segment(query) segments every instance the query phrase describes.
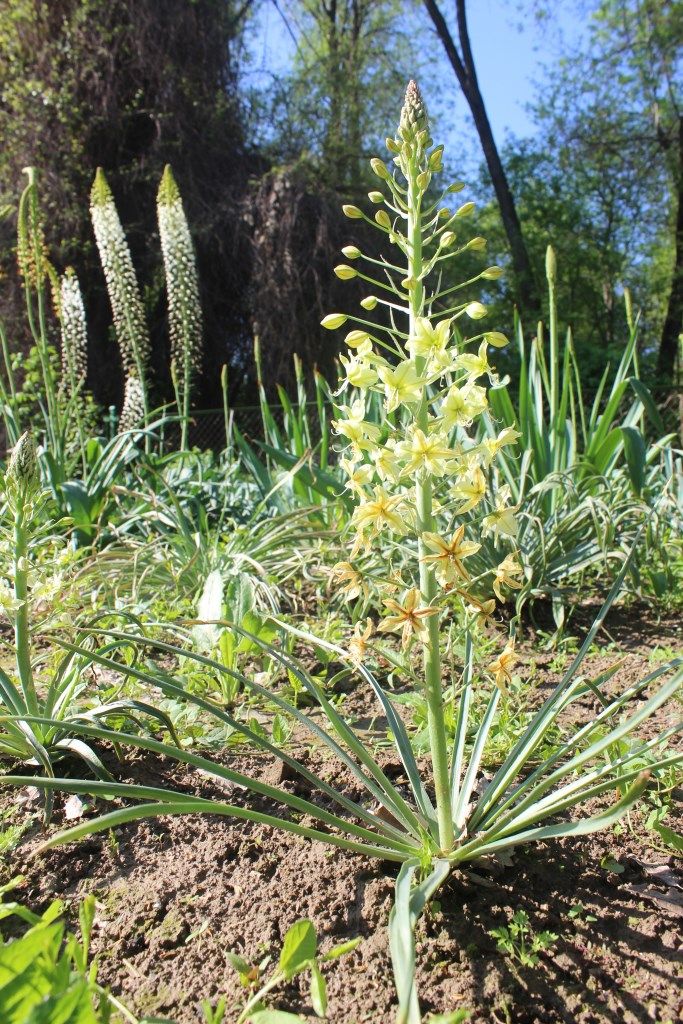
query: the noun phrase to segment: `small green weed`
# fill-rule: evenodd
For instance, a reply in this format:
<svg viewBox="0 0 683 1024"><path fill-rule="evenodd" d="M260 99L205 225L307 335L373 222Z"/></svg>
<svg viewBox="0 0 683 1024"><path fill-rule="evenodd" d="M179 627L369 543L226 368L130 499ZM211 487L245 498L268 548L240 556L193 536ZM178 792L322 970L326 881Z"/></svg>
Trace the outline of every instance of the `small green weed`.
<svg viewBox="0 0 683 1024"><path fill-rule="evenodd" d="M571 907L567 916L572 920L578 920L586 922L595 922L598 920L594 915L587 913L586 908L580 903Z"/></svg>
<svg viewBox="0 0 683 1024"><path fill-rule="evenodd" d="M497 940L497 947L499 951L504 953L525 967L535 967L539 961L539 953L551 948L557 941L560 936L550 931L534 932L526 912L518 910L513 915L508 925L490 930L489 934Z"/></svg>
<svg viewBox="0 0 683 1024"><path fill-rule="evenodd" d="M267 1008L264 1003L265 996L275 987L306 971L310 971L310 994L312 1007L318 1017L324 1017L327 1010L327 985L319 964L335 960L356 948L361 939L356 938L336 946L322 956L318 956L316 931L312 923L304 918L292 925L285 935L277 966L268 978L248 1000L237 1019L237 1024L250 1020L254 1024L283 1024L301 1020L298 1016ZM271 960L269 954L257 965L251 964L241 956L233 952L228 952L228 961L238 973L243 987L252 991L260 981ZM207 1024L221 1024L222 1016L216 1017L220 1004L207 1019Z"/></svg>

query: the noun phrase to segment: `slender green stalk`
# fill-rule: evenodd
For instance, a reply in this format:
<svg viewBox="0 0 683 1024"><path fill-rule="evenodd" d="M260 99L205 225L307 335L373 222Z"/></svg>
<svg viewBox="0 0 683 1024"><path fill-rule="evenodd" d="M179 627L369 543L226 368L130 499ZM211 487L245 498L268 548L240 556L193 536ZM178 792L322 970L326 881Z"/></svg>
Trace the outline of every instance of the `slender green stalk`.
<svg viewBox="0 0 683 1024"><path fill-rule="evenodd" d="M14 592L17 605L15 616L15 641L17 670L27 707L33 715L38 713L38 705L31 663L31 653L28 604L28 541L25 504L19 499L15 512L14 523Z"/></svg>
<svg viewBox="0 0 683 1024"><path fill-rule="evenodd" d="M230 451L232 447L231 415L229 405L228 370L227 363L222 366L220 378L221 386L223 411L225 443L225 450Z"/></svg>
<svg viewBox="0 0 683 1024"><path fill-rule="evenodd" d="M282 972L276 971L272 976L249 1000L246 1004L237 1020L237 1024L242 1024L247 1021L251 1012L258 1008L265 996L273 989L283 982L285 976Z"/></svg>
<svg viewBox="0 0 683 1024"><path fill-rule="evenodd" d="M31 656L28 601L28 529L31 505L39 487L35 440L29 432L23 434L13 449L6 475L6 486L8 505L13 515L14 539L14 596L16 605L14 612L15 654L18 675L26 706L31 714L37 714L39 709L31 664Z"/></svg>
<svg viewBox="0 0 683 1024"><path fill-rule="evenodd" d="M431 615L427 621L428 638L423 647L423 658L428 716L428 729L434 780L440 847L445 854L453 848L454 834L451 807L447 737L443 708L439 615ZM416 336L418 328L418 318L423 315L424 301L421 210L422 193L416 178L421 171L414 157L410 163L408 186L407 234L408 240L408 277L416 284L410 289L409 310L410 336ZM426 472L417 480L416 489L420 564L419 575L421 601L426 608L432 606L439 594L434 569L424 559L429 553L423 535L434 531L432 508L432 475ZM424 397L419 408L417 419L420 429L428 433L428 406ZM415 365L418 376L422 374L426 360L419 356Z"/></svg>

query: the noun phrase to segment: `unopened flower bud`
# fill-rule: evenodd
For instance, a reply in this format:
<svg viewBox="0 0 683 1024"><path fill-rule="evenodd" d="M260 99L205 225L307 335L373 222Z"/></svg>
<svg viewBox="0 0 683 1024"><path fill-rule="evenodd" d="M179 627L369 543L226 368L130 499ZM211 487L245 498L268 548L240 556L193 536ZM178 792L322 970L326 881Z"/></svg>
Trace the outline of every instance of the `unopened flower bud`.
<svg viewBox="0 0 683 1024"><path fill-rule="evenodd" d="M342 264L335 267L334 270L335 275L341 280L349 280L355 278L357 275L357 271L353 268L344 264Z"/></svg>
<svg viewBox="0 0 683 1024"><path fill-rule="evenodd" d="M492 345L493 347L500 348L505 347L508 343L508 338L501 332L493 331L491 332L486 332L484 337L488 344Z"/></svg>
<svg viewBox="0 0 683 1024"><path fill-rule="evenodd" d="M383 210L376 212L374 220L382 227L387 229L391 229L391 221L388 214Z"/></svg>
<svg viewBox="0 0 683 1024"><path fill-rule="evenodd" d="M471 319L477 320L487 316L487 307L480 302L474 301L466 305L465 312Z"/></svg>
<svg viewBox="0 0 683 1024"><path fill-rule="evenodd" d="M367 331L357 329L349 332L344 339L346 344L351 348L356 348L369 339L369 335Z"/></svg>
<svg viewBox="0 0 683 1024"><path fill-rule="evenodd" d="M417 177L417 184L420 189L425 190L428 186L430 182L431 178L431 173L428 171L422 171Z"/></svg>
<svg viewBox="0 0 683 1024"><path fill-rule="evenodd" d="M345 216L352 219L361 219L363 215L361 210L357 207L349 204L342 205L342 210Z"/></svg>
<svg viewBox="0 0 683 1024"><path fill-rule="evenodd" d="M385 163L380 158L373 158L370 162L371 168L375 175L384 180L390 179L390 173Z"/></svg>
<svg viewBox="0 0 683 1024"><path fill-rule="evenodd" d="M455 217L464 217L468 216L472 214L475 208L474 202L470 201L464 204L456 210Z"/></svg>
<svg viewBox="0 0 683 1024"><path fill-rule="evenodd" d="M429 169L435 173L443 169L442 158L444 146L440 145L430 154L429 161Z"/></svg>
<svg viewBox="0 0 683 1024"><path fill-rule="evenodd" d="M503 270L498 266L494 265L484 270L481 274L481 277L487 280L495 280L499 278L504 274Z"/></svg>
<svg viewBox="0 0 683 1024"><path fill-rule="evenodd" d="M393 139L387 137L385 141L386 147L389 151L395 154L400 153L400 145Z"/></svg>
<svg viewBox="0 0 683 1024"><path fill-rule="evenodd" d="M449 209L444 207L438 211L438 217L443 220L444 219L448 219L451 217L451 213Z"/></svg>
<svg viewBox="0 0 683 1024"><path fill-rule="evenodd" d="M453 182L446 190L447 193L456 193L460 191L465 187L465 182Z"/></svg>
<svg viewBox="0 0 683 1024"><path fill-rule="evenodd" d="M376 204L380 203L384 201L384 195L379 191L372 191L368 193L368 197L370 201Z"/></svg>
<svg viewBox="0 0 683 1024"><path fill-rule="evenodd" d="M360 250L356 246L350 245L342 248L341 251L344 256L348 259L354 260L360 258L362 254Z"/></svg>
<svg viewBox="0 0 683 1024"><path fill-rule="evenodd" d="M447 231L440 237L439 242L440 247L446 248L450 246L455 242L456 238L455 233L451 231Z"/></svg>
<svg viewBox="0 0 683 1024"><path fill-rule="evenodd" d="M13 449L9 462L6 475L7 484L27 495L37 487L39 481L35 438L29 430L21 435Z"/></svg>
<svg viewBox="0 0 683 1024"><path fill-rule="evenodd" d="M481 236L476 236L470 240L467 244L467 249L475 251L481 252L485 250L487 245L486 239Z"/></svg>
<svg viewBox="0 0 683 1024"><path fill-rule="evenodd" d="M400 282L403 288L409 291L415 288L416 282L413 277L406 277Z"/></svg>
<svg viewBox="0 0 683 1024"><path fill-rule="evenodd" d="M361 300L360 304L364 309L369 311L374 309L377 305L378 299L375 295L371 295L366 297Z"/></svg>
<svg viewBox="0 0 683 1024"><path fill-rule="evenodd" d="M549 245L546 252L546 275L549 282L554 282L556 278L556 257L553 248Z"/></svg>
<svg viewBox="0 0 683 1024"><path fill-rule="evenodd" d="M321 322L321 326L329 330L333 330L342 326L347 321L348 317L346 314L338 313L333 313L325 316Z"/></svg>

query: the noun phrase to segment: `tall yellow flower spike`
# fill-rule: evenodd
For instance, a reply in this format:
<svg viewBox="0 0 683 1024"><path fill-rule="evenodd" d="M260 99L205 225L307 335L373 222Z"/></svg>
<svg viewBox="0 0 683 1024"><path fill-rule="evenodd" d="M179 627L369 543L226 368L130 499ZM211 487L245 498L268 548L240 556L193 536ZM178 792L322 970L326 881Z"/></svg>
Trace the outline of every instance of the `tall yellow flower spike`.
<svg viewBox="0 0 683 1024"><path fill-rule="evenodd" d="M457 302L459 284L440 291L444 262L486 249L483 237L461 237L475 204L467 201L454 209L448 206L460 183L441 190L434 185L442 166L442 147L433 147L425 103L415 82L409 84L396 136L386 141L394 165L375 159L370 164L380 186L368 194L375 210L368 216L357 205L343 207L352 222L360 220L379 231L383 247L393 247L393 255L367 258L355 243L343 247L345 262L335 269L340 280L362 278L373 291L362 300L360 315L334 313L323 319L324 328L345 327L348 353L341 359L346 372L340 388L355 395L333 423L347 456L340 464L349 477L347 487L359 501L352 517L351 559L378 538L388 563L384 578L392 577L391 553L400 543L404 552L416 543L415 585L409 587L402 601L386 599L387 614L377 628L381 632L400 632L404 649L416 639L423 645L424 682L440 847L446 853L453 848L454 834L450 798L447 738L443 713L440 631L449 593L458 595L481 619L489 617L496 603L469 593L472 582L464 562L480 549L481 519L486 515L486 530L510 544L514 510L488 503L486 471L500 447L514 439L504 434L479 444L467 433L472 423L488 409L485 383L497 381L488 351L507 342L500 332L483 330L467 341L460 332L470 328L478 331L489 310L474 295ZM494 590L518 586L516 562L503 561L494 578ZM499 268L484 266L478 278L489 281L499 276ZM367 403L369 393L380 398L380 416L366 419L366 409L377 409L379 402ZM354 644L361 644L366 633L357 631ZM470 526L456 518L472 513Z"/></svg>

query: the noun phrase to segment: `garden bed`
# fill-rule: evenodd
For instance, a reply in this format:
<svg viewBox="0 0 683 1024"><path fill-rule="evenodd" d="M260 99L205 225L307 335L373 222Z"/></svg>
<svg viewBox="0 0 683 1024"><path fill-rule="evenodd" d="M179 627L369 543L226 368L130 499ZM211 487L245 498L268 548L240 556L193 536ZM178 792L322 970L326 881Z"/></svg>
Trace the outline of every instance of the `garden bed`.
<svg viewBox="0 0 683 1024"><path fill-rule="evenodd" d="M27 875L21 898L36 908L58 895L73 904L90 891L98 897L93 949L100 955L100 978L135 1011L185 1024L201 1022L200 1000L228 997L227 1021L234 1021L243 992L225 954L232 949L256 964L269 951L276 959L285 930L299 917L313 920L323 949L358 935L364 939L357 949L325 968L330 996L328 1020L345 1024L393 1022L394 995L386 934L396 867L336 850L256 824L195 816L130 824L36 858L30 856L42 837L35 825L10 856L4 870ZM474 1022L662 1022L681 1020L683 877L681 866L636 813L617 830L581 839L556 841L516 851L509 863L453 875L419 928L417 980L424 1009L440 1012L469 1007ZM613 683L619 687L652 669L661 652L681 651L682 628L675 618L654 623L639 611L614 610L608 628L615 645L610 651L593 655L588 668L597 674L622 651L628 656ZM551 931L558 936L533 969L521 966L499 951L490 930L505 925L519 909L525 911L534 932ZM226 787L147 754L127 761L123 775L151 785L173 784L201 794L226 796ZM293 789L301 784L282 773L278 763L241 752L229 756L231 767ZM314 1019L305 979L273 992L270 1004ZM529 644L524 651L536 661L540 692L558 678L557 654L540 654ZM311 750L317 769L354 796L354 785ZM647 728L670 726L681 705L663 708ZM347 704L361 718L364 705L357 690ZM63 824L64 798L58 798L55 825ZM230 786L230 802L241 802L247 795ZM577 718L591 712L590 702L576 708Z"/></svg>

